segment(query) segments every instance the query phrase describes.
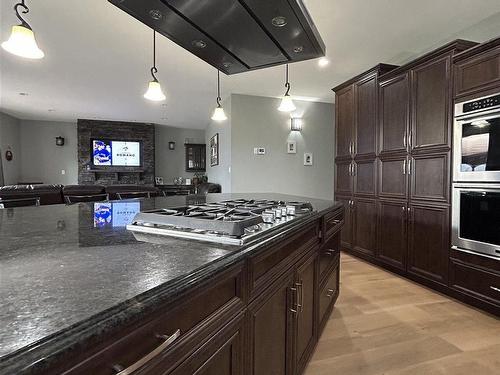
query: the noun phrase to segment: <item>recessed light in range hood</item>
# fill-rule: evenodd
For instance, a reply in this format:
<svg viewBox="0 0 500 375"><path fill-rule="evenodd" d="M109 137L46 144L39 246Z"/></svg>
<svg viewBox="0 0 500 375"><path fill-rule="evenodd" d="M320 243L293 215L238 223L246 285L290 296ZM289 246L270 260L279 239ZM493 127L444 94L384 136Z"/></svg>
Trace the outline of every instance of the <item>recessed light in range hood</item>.
<svg viewBox="0 0 500 375"><path fill-rule="evenodd" d="M108 0L113 4L226 74L232 74L294 62L317 58L325 55L325 46L308 12L301 0L212 0L208 1L192 0Z"/></svg>

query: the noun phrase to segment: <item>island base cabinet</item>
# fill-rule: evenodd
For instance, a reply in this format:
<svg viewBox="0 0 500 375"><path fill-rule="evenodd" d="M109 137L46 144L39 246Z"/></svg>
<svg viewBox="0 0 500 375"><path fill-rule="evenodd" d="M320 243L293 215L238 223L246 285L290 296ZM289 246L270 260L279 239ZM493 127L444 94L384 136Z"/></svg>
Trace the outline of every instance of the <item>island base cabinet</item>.
<svg viewBox="0 0 500 375"><path fill-rule="evenodd" d="M165 375L169 374L174 375L244 375L244 314L242 313L236 318L210 340L202 346L195 352L184 362L172 372L162 372L160 366L148 372L140 373L146 375L156 375L160 374Z"/></svg>
<svg viewBox="0 0 500 375"><path fill-rule="evenodd" d="M298 301L297 319L295 354L296 363L295 366L297 374L301 374L306 365L310 355L313 351L316 339L316 322L315 318L316 284L317 272L316 274L318 254L315 250L312 255L308 257L303 264L298 267L297 272L297 281L295 286L297 290Z"/></svg>
<svg viewBox="0 0 500 375"><path fill-rule="evenodd" d="M318 296L318 326L319 330L318 335L322 332L329 318L331 312L333 308L334 304L337 299L339 294L340 278L340 254L337 254L334 267L332 268L326 281L320 286Z"/></svg>
<svg viewBox="0 0 500 375"><path fill-rule="evenodd" d="M261 295L248 307L249 321L250 344L248 349L249 355L248 374L255 375L269 374L278 375L293 375L292 351L294 322L296 311L295 285L294 272L289 273L276 282L265 292Z"/></svg>

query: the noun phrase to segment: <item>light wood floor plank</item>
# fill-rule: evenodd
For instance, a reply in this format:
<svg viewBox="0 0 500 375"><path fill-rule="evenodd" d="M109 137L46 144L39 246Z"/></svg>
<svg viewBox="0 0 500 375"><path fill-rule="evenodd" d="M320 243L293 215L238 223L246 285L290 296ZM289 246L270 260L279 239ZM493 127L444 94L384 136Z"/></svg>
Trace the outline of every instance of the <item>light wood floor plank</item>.
<svg viewBox="0 0 500 375"><path fill-rule="evenodd" d="M500 375L500 319L469 307L440 294L342 253L341 264L341 291L339 299L320 339L314 354L304 375L435 375L449 374L458 375Z"/></svg>

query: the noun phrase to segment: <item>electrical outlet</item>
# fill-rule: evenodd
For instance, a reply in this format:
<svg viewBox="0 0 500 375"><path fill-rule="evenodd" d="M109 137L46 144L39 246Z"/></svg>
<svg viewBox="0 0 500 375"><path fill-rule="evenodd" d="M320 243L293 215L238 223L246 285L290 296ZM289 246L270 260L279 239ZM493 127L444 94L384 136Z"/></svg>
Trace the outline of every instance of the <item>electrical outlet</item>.
<svg viewBox="0 0 500 375"><path fill-rule="evenodd" d="M64 175L66 174L66 172L63 168L63 170L61 170L61 174Z"/></svg>
<svg viewBox="0 0 500 375"><path fill-rule="evenodd" d="M254 150L254 154L257 155L265 155L266 153L266 149L263 147L255 147Z"/></svg>

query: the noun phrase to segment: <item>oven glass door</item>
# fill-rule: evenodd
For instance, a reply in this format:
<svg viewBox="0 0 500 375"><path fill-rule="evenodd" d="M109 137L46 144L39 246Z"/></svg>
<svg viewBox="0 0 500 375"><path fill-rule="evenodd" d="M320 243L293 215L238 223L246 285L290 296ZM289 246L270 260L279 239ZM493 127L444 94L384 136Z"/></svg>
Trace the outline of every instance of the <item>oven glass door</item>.
<svg viewBox="0 0 500 375"><path fill-rule="evenodd" d="M461 153L461 172L469 172L500 171L500 116L485 120L480 120L468 122L464 122L462 126Z"/></svg>
<svg viewBox="0 0 500 375"><path fill-rule="evenodd" d="M463 242L462 247L469 248L472 250L481 251L489 247L491 255L500 255L500 190L478 189L461 189L458 191L459 197L459 211L458 236L460 241Z"/></svg>

